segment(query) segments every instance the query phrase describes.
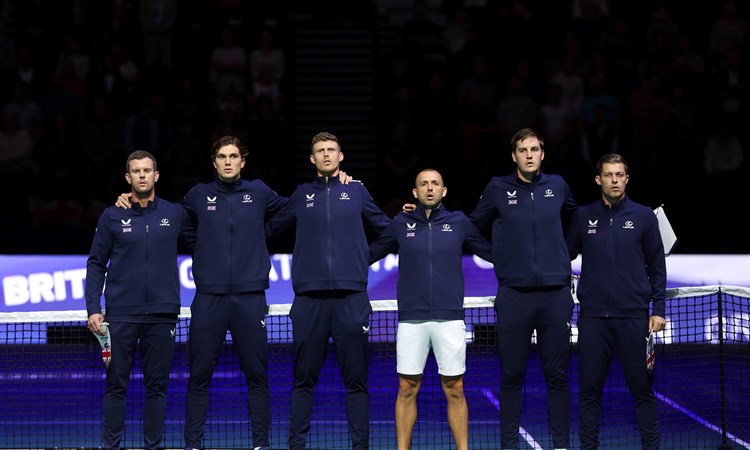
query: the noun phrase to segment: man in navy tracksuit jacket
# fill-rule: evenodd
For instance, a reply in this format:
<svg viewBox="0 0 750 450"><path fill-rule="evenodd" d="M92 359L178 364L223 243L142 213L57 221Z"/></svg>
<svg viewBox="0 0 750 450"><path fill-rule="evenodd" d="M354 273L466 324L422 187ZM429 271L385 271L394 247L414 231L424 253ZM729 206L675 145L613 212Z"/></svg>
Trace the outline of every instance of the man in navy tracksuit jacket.
<svg viewBox="0 0 750 450"><path fill-rule="evenodd" d="M570 288L571 266L564 231L577 205L566 182L560 176L541 173L541 162L544 157L543 139L532 129L521 129L511 139L512 157L518 169L512 174L491 179L470 218L480 230L492 223L493 264L499 282L496 300L498 350L501 363L500 409L501 423L501 448L516 449L518 444L523 384L532 334L535 328L547 390L549 418L554 449L569 447L569 422L570 394L567 380L570 350L570 326L573 304Z"/></svg>
<svg viewBox="0 0 750 450"><path fill-rule="evenodd" d="M658 449L660 440L657 412L657 404L652 387L653 378L646 366L646 342L650 332L663 331L665 324L666 272L665 255L656 217L651 209L630 200L624 192L629 179L627 162L620 155L608 154L599 159L595 180L602 188L602 199L580 208L575 215L567 235L571 260L582 254L581 275L578 290L580 312L578 321L579 377L580 390L579 411L579 436L582 450L596 449L599 445L598 436L602 411L601 406L602 392L613 356L617 353L634 403L643 449Z"/></svg>
<svg viewBox="0 0 750 450"><path fill-rule="evenodd" d="M464 281L462 262L464 248L491 262L491 245L462 212L449 212L442 205L442 200L447 191L440 173L432 169L425 169L418 173L413 193L419 204L412 213L400 212L378 239L370 245L370 263L374 262L389 254L399 252L399 276L397 290L399 321L397 336L397 371L399 375L399 389L395 407L398 450L411 448L412 431L417 417L417 398L427 357L431 346L435 355L443 389L447 400L447 414L457 450L468 450L468 407L464 396L463 377L465 370L466 348L464 314Z"/></svg>
<svg viewBox="0 0 750 450"><path fill-rule="evenodd" d="M125 397L136 349L140 349L141 365L146 393L143 411L144 447L149 450L159 448L162 441L166 403L167 384L172 365L175 337L175 328L181 304L177 263L178 245L189 250L192 245L192 233L190 220L183 208L155 196L154 186L159 176L154 156L144 151L135 151L128 157L126 179L130 184L133 198L137 200L129 210L110 206L100 215L87 264L85 295L88 316L88 329L103 335L102 323L105 319L101 306L101 296L106 281L105 300L106 320L109 324L111 340L111 359L107 369L106 388L103 403L103 447L107 449L119 449L124 430L126 402Z"/></svg>
<svg viewBox="0 0 750 450"><path fill-rule="evenodd" d="M188 386L185 425L186 448L202 448L209 400L209 386L227 330L231 331L232 340L248 385L248 403L254 447L264 448L269 446L269 431L271 422L269 389L267 375L266 290L269 286L270 258L264 236L265 219L281 209L288 199L278 195L260 180L247 181L240 178L248 151L236 137L226 136L213 143L213 161L218 177L213 182L196 184L186 195L182 204L192 218L197 233L193 264L196 292L191 307L191 319L189 335L190 374Z"/></svg>
<svg viewBox="0 0 750 450"><path fill-rule="evenodd" d="M295 358L288 441L290 448L304 449L312 415L314 388L326 355L329 337L333 337L346 390L347 415L352 448L358 450L369 448L368 388L367 383L369 318L371 307L367 293L368 271L368 248L365 223L376 233L381 232L391 221L374 202L366 188L360 183L343 184L338 181L339 165L343 157L336 135L323 132L313 137L310 160L316 167L318 176L313 182L298 186L285 207L267 223L269 237L296 224L296 239L293 253L292 278L295 295L290 315L292 321Z"/></svg>

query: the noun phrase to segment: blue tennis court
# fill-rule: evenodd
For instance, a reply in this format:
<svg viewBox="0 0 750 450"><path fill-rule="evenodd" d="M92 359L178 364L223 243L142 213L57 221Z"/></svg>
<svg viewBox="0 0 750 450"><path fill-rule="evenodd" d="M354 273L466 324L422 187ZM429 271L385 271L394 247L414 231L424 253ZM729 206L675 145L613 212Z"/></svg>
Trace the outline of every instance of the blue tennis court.
<svg viewBox="0 0 750 450"><path fill-rule="evenodd" d="M1 396L6 399L25 395L31 405L38 405L39 399L46 399L50 408L28 407L23 414L5 409L0 425L2 448L51 447L65 448L96 447L100 433L100 407L104 384L104 377L89 370L55 370L48 366L45 373L22 373L3 370ZM721 411L717 410L720 393L708 380L717 380L716 366L710 370L712 355L695 345L671 353L661 352L655 385L659 401L663 448L717 448L722 442ZM212 389L212 400L206 436L210 448L239 448L251 446L243 377L230 357L218 367ZM498 362L491 352L471 352L472 363L466 376L466 395L470 410L470 432L472 448L494 448L499 439ZM332 354L324 368L316 393L316 404L308 442L310 448L349 448L343 386ZM392 449L395 445L393 409L397 386L393 357L375 354L371 361L371 399L371 447ZM601 435L602 448L640 449L630 395L624 386L619 367L615 362L605 395L605 413ZM419 417L414 432L413 449L443 448L452 441L445 417L445 405L434 363L430 358L419 398ZM750 448L750 428L748 424L748 349L738 347L728 353L726 369L736 374L726 386L729 445L733 448ZM552 448L546 426L546 397L537 355L533 354L529 364L524 393L524 413L522 417L522 448L538 449ZM291 360L284 363L276 363L270 368L274 424L271 433L274 448L286 448L288 395L291 384ZM182 448L182 425L187 372L176 368L172 376L165 448ZM138 449L141 439L139 412L142 407L141 377L135 375L132 380L128 419L124 446ZM576 359L574 350L571 363L572 409L572 448L576 448ZM696 369L692 374L685 372L690 366ZM69 353L70 359L79 358Z"/></svg>
<svg viewBox="0 0 750 450"><path fill-rule="evenodd" d="M746 318L750 308L749 297L724 294L719 315L716 295L694 297L690 302L674 299L667 303L674 328L658 340L655 386L659 404L663 449L685 449L750 448L750 329ZM0 323L0 398L4 399L0 421L0 448L98 448L101 444L101 404L104 387L104 374L96 342L79 322ZM468 368L465 383L470 415L470 448L493 449L499 446L499 363L495 352L492 307L467 309ZM395 369L395 311L375 311L371 326L370 392L371 449L395 448L394 403L398 384ZM252 448L244 379L233 353L231 343L227 343L211 386L211 403L206 431L205 448ZM316 390L316 400L308 443L310 449L349 449L343 386L332 347ZM288 405L293 359L286 316L270 316L269 321L269 365L273 421L271 436L273 448L286 448ZM615 359L605 392L600 448L615 449L640 449L640 444L630 397ZM413 437L413 449L451 449L452 439L446 420L445 402L433 358L429 359L418 401L419 415ZM552 448L547 427L546 393L538 357L534 348L527 368L521 429L521 448L540 449ZM180 337L171 377L164 448L184 448L182 437L188 367L185 341L188 319L180 321ZM122 447L139 448L142 442L140 416L143 399L142 379L136 366L128 395L126 429ZM577 357L574 332L571 347L571 448L577 448Z"/></svg>

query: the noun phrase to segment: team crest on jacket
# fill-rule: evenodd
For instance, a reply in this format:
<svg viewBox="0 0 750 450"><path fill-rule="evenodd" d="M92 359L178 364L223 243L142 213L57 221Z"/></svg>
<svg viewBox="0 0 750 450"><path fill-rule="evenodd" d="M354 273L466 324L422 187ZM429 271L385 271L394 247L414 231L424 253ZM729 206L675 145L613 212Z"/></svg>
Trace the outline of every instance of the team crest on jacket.
<svg viewBox="0 0 750 450"><path fill-rule="evenodd" d="M596 234L598 224L598 220L590 220L589 218L588 223L588 230L587 234Z"/></svg>
<svg viewBox="0 0 750 450"><path fill-rule="evenodd" d="M516 205L518 202L517 195L517 191L506 191L509 206L510 205Z"/></svg>
<svg viewBox="0 0 750 450"><path fill-rule="evenodd" d="M315 193L311 194L305 194L306 200L306 207L309 208L313 207L314 205L314 201Z"/></svg>
<svg viewBox="0 0 750 450"><path fill-rule="evenodd" d="M407 229L406 238L415 237L415 235L416 223L406 223L406 224Z"/></svg>
<svg viewBox="0 0 750 450"><path fill-rule="evenodd" d="M126 219L128 220L121 219L122 228L122 232L125 233L133 232L132 231L131 224L132 219Z"/></svg>
<svg viewBox="0 0 750 450"><path fill-rule="evenodd" d="M216 209L216 201L217 197L216 196L212 197L208 196L206 197L207 201L207 211L215 211Z"/></svg>

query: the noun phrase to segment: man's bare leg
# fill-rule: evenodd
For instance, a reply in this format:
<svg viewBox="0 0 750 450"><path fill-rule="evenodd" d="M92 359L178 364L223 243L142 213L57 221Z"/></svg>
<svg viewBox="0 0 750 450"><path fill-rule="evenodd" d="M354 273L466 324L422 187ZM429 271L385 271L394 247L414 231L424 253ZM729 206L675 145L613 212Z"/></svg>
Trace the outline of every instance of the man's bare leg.
<svg viewBox="0 0 750 450"><path fill-rule="evenodd" d="M464 393L463 375L457 376L441 376L441 384L447 399L447 412L448 420L456 445L457 450L468 450L468 408Z"/></svg>
<svg viewBox="0 0 750 450"><path fill-rule="evenodd" d="M405 375L399 374L399 389L395 407L395 414L398 450L407 450L410 448L413 429L417 418L417 408L416 397L421 385L422 375Z"/></svg>

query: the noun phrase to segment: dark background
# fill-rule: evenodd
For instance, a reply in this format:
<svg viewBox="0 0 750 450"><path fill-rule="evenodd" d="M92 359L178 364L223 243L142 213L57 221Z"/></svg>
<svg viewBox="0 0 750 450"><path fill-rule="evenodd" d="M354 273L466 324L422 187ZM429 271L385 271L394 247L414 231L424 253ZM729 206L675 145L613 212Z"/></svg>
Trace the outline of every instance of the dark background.
<svg viewBox="0 0 750 450"><path fill-rule="evenodd" d="M470 212L490 177L513 171L508 138L520 127L533 126L547 139L543 171L563 174L581 204L599 197L591 169L600 155L614 150L626 156L631 166L628 192L633 200L654 207L663 204L680 241L674 253L749 253L750 245L743 219L747 210L746 191L749 93L748 14L742 2L614 1L599 0L541 1L450 0L423 2L407 0L294 2L115 0L0 1L0 181L5 200L0 218L0 253L87 254L98 216L126 187L123 162L131 151L144 148L157 156L161 177L157 185L157 195L178 202L192 184L212 179L210 144L225 133L240 137L250 150L244 177L261 179L283 196L315 174L308 160L310 138L319 130L337 134L346 158L341 168L364 182L377 202L391 215L408 199L416 171L427 166L441 170L448 188L447 208ZM235 37L234 53L245 53L245 64L232 69L212 65L212 56L227 31ZM251 60L265 31L284 62L284 70L271 63L268 77ZM291 252L291 239L287 236L270 242L272 252Z"/></svg>

